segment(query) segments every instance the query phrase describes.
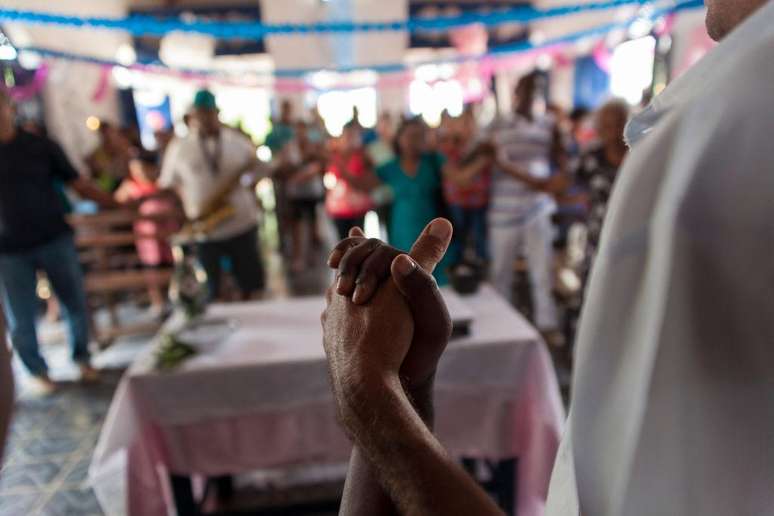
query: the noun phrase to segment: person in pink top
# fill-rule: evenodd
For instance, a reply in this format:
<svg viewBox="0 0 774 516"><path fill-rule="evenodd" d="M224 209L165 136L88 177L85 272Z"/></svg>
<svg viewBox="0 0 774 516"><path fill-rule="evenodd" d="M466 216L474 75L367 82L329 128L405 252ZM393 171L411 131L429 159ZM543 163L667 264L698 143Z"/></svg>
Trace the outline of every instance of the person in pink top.
<svg viewBox="0 0 774 516"><path fill-rule="evenodd" d="M371 190L378 185L378 181L373 172L373 167L370 159L363 148L359 126L349 123L343 130L341 137L335 142L336 146L332 154L327 167L328 171L335 179L335 184L327 190L326 199L326 211L332 219L342 240L346 238L353 227L363 227L366 213L374 207L370 194Z"/></svg>
<svg viewBox="0 0 774 516"><path fill-rule="evenodd" d="M168 266L173 263L172 251L169 242L169 237L180 229L179 218L179 210L173 198L162 193L156 182L159 175L158 158L155 153L143 150L133 152L129 165L129 177L122 182L115 194L116 199L120 202L137 202L137 211L141 218L134 223L135 243L139 260L144 267L153 268ZM149 286L148 291L152 306L155 311L162 312L164 304L164 297L159 286Z"/></svg>

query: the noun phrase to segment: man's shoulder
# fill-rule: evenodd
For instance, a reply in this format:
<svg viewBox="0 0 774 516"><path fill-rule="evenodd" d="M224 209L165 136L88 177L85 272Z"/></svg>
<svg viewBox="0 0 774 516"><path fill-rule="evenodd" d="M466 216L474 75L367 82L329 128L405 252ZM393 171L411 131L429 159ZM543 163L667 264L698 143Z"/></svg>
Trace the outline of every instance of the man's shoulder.
<svg viewBox="0 0 774 516"><path fill-rule="evenodd" d="M765 132L750 133L752 137L770 140L774 125L774 63L770 51L760 48L746 53L728 65L727 72L719 79L709 84L695 100L684 107L682 115L688 118L695 118L728 127L743 125L749 127L756 127ZM774 36L769 42L774 46Z"/></svg>

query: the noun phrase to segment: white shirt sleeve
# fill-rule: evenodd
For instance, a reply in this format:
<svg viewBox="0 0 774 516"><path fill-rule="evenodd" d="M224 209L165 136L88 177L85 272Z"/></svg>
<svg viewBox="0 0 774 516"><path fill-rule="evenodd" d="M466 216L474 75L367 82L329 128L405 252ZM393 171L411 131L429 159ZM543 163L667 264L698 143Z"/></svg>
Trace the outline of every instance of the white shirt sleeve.
<svg viewBox="0 0 774 516"><path fill-rule="evenodd" d="M177 172L178 158L180 146L180 141L176 137L169 144L162 160L162 167L159 178L157 182L160 188L172 188L177 183Z"/></svg>

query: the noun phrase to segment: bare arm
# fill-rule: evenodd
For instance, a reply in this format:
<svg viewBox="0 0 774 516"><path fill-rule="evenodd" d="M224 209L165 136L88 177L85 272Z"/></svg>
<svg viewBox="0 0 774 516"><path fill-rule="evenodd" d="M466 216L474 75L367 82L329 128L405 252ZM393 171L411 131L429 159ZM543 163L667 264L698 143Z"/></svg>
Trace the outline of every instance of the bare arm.
<svg viewBox="0 0 774 516"><path fill-rule="evenodd" d="M382 296L393 294L396 287L407 303L414 323L414 332L411 347L400 368L399 394L419 421L418 426L432 436L433 421L432 392L437 362L448 341L451 323L445 304L430 273L443 256L451 238L451 225L446 221L435 220L427 227L412 248L410 256L416 260L414 268L407 272L396 267L396 258L401 252L375 240L366 240L358 229L350 233L351 237L338 244L329 258L329 265L338 270L337 294L352 298L355 303L364 306L372 299L383 279L393 278L384 288L393 292L381 292ZM391 451L386 458L374 452L373 443L357 439L358 428L363 428L364 436L383 438L382 444L399 442L383 432L386 424L401 435L406 430L390 422L379 423L367 414L363 424L348 425L347 414L359 415L356 410L341 410L342 420L356 438L340 513L346 516L364 514L388 515L397 514L418 514L449 513L459 501L453 499L448 506L435 503L438 492L458 488L444 479L421 501L411 489L421 492L428 490L425 473L409 465L415 476L403 480L413 486L410 490L395 482L384 466L385 462L397 459ZM474 514L499 514L494 505L470 478L450 459L444 456L443 469L451 468L451 478L466 485L472 492L458 495L469 499ZM361 404L372 396L357 387L354 391L354 407L381 412L380 404L386 399L381 395L374 398L377 406ZM380 376L368 374L364 378L374 379ZM346 331L348 337L354 332Z"/></svg>
<svg viewBox="0 0 774 516"><path fill-rule="evenodd" d="M365 159L365 168L364 173L360 176L356 176L349 173L344 165L347 160L343 160L339 167L339 172L346 181L356 189L366 193L370 192L381 184L379 179L374 172L373 165L370 159L366 154Z"/></svg>
<svg viewBox="0 0 774 516"><path fill-rule="evenodd" d="M389 377L361 386L351 397L352 402L343 415L344 422L350 429L358 447L358 453L362 453L369 464L374 465L372 472L388 492L402 515L433 515L466 514L485 516L502 514L492 500L456 462L452 460L413 408L397 377Z"/></svg>
<svg viewBox="0 0 774 516"><path fill-rule="evenodd" d="M569 186L570 182L569 178L565 172L561 171L547 178L537 178L532 176L518 167L502 159L498 159L497 164L498 169L506 173L515 179L525 184L530 188L537 191L548 193L554 195L561 195L566 191Z"/></svg>
<svg viewBox="0 0 774 516"><path fill-rule="evenodd" d="M98 188L93 181L84 177L79 177L68 183L68 185L82 197L96 202L100 207L108 209L121 207L121 204L114 199L112 195Z"/></svg>
<svg viewBox="0 0 774 516"><path fill-rule="evenodd" d="M471 162L467 164L458 164L446 163L442 170L444 178L448 179L457 186L467 186L473 178L482 172L485 168L491 164L491 160L483 156L479 156Z"/></svg>

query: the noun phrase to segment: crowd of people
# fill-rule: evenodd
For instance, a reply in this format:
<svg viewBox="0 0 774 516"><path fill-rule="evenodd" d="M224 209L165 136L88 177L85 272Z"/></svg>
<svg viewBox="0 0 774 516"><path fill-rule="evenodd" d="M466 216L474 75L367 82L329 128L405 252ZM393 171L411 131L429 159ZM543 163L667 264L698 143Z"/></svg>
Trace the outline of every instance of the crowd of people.
<svg viewBox="0 0 774 516"><path fill-rule="evenodd" d="M454 241L433 275L442 286L461 264L490 279L503 296L512 299L516 257L526 259L535 323L550 343L563 343L553 290L554 251L558 227L577 220L589 226L591 246L595 245L613 180L626 152L622 134L628 111L622 102L607 103L596 115L597 139L588 137L589 124L579 115L565 116L559 108L541 109L541 75L533 73L520 79L513 94L513 113L498 118L487 128L478 123L476 105L468 105L458 118L444 113L439 127L430 129L420 118L381 114L374 129L362 127L356 109L339 136L331 136L318 115L307 121L294 116L291 104L284 100L264 144L273 152L270 163L258 161L255 144L246 134L221 123L215 96L208 90L198 91L186 116L187 135L177 136L159 133L157 150L143 150L136 133L106 122L99 124L99 145L85 157L86 174L78 174L55 142L14 125L13 103L5 94L1 98L4 112L1 147L3 189L0 200L0 272L11 339L27 368L48 387L52 386L35 337L36 271L43 269L62 305L70 329L73 357L84 365L84 376L88 376L86 309L78 257L64 216L72 208L64 191L68 188L106 208L121 207L136 210L140 217L134 226L137 252L142 267L170 267L173 262L170 239L180 235L206 272L209 300L253 299L261 295L267 282L259 240L261 207L254 188L259 180L269 177L273 185L280 240L288 275L300 274L314 264L325 241L325 216L341 240L355 228L363 228L368 212L378 213L382 234L395 248L407 250L430 220L446 216L454 226ZM154 311L163 315L167 298L158 285L148 285L148 296ZM29 148L42 149L35 160L25 159ZM48 257L68 257L54 268ZM17 179L22 169L31 171L23 183ZM233 281L224 285L226 271Z"/></svg>
<svg viewBox="0 0 774 516"><path fill-rule="evenodd" d="M458 118L445 113L438 128L430 128L419 118L395 117L383 112L373 130L360 126L356 113L337 138L329 136L320 120L304 121L293 117L291 105L283 102L280 115L266 141L274 155L274 178L280 224L292 238L286 240L292 271L303 271L313 257L308 250L320 242L318 217L325 212L343 240L353 227L363 227L366 213L377 212L387 241L397 248L408 249L428 222L441 215L453 222L455 237L449 252L434 273L440 285L446 284L457 265L464 264L483 277L488 276L504 297L513 299L514 264L519 256L526 260L535 323L551 342L561 343L564 339L553 294L556 245L561 245L561 229L575 222L588 228L590 248L596 243L616 172L626 153L622 130L628 117L628 106L622 101L612 100L593 115L581 109L566 116L560 108L538 109L543 102L540 74L529 74L521 79L515 89L512 114L497 118L490 126L482 127L477 120L476 105L468 105Z"/></svg>

